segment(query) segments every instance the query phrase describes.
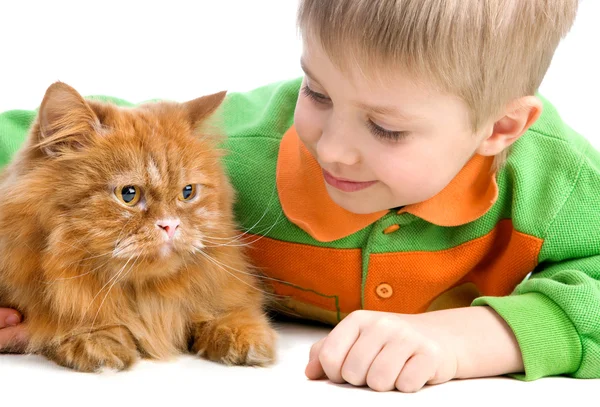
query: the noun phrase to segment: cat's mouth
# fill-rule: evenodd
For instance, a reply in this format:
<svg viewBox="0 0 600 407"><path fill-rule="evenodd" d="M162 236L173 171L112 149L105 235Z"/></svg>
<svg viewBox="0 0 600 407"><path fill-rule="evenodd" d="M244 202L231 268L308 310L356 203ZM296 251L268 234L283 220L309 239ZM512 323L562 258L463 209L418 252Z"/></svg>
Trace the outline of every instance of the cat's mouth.
<svg viewBox="0 0 600 407"><path fill-rule="evenodd" d="M163 258L167 258L174 254L176 252L173 241L169 240L170 241L166 241L159 245L158 249L157 249L159 257Z"/></svg>
<svg viewBox="0 0 600 407"><path fill-rule="evenodd" d="M167 262L177 257L181 257L183 253L182 247L181 243L173 240L163 241L157 242L153 245L151 247L147 247L145 251L148 253L147 258L153 262L160 262L162 261Z"/></svg>
<svg viewBox="0 0 600 407"><path fill-rule="evenodd" d="M181 243L176 241L173 239L164 240L160 239L150 242L145 242L144 239L127 239L131 241L117 245L117 248L113 252L113 256L115 259L126 260L132 257L138 257L150 262L167 261L171 259L172 257L180 255L182 251Z"/></svg>
<svg viewBox="0 0 600 407"><path fill-rule="evenodd" d="M139 282L154 278L161 278L178 272L185 261L181 245L171 240L169 241L159 241L131 244L126 252L123 252L116 256L118 270L123 271L122 276L119 280L133 280Z"/></svg>

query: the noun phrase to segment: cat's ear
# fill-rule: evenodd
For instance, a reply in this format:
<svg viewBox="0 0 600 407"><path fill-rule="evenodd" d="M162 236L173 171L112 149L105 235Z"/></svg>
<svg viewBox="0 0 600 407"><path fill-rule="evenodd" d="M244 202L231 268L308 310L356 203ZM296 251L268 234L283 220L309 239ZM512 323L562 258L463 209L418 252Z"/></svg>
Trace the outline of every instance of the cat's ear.
<svg viewBox="0 0 600 407"><path fill-rule="evenodd" d="M39 125L40 131L38 136L37 145L46 155L53 156L59 155L63 152L71 150L80 150L89 144L100 124L97 116L79 93L67 84L60 82L56 82L47 89L39 111Z"/></svg>
<svg viewBox="0 0 600 407"><path fill-rule="evenodd" d="M219 107L225 98L227 91L222 91L209 95L203 96L193 100L183 103L184 106L187 112L190 123L194 126L202 122L211 116Z"/></svg>

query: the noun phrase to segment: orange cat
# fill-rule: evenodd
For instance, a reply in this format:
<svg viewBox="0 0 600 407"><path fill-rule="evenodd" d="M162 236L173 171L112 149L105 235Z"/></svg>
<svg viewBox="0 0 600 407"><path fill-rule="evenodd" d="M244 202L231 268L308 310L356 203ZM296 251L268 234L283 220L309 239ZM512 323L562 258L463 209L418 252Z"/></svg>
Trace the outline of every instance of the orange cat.
<svg viewBox="0 0 600 407"><path fill-rule="evenodd" d="M48 88L25 145L0 175L0 307L11 307L23 312L30 339L26 352L42 354L61 365L84 371L96 371L103 367L125 370L141 357L163 359L188 351L229 364L266 365L275 359L276 335L263 311L264 295L258 279L241 250L232 210L234 194L221 165L217 139L199 129L223 102L225 91L183 103L155 102L129 109L82 98L74 89L59 81Z"/></svg>

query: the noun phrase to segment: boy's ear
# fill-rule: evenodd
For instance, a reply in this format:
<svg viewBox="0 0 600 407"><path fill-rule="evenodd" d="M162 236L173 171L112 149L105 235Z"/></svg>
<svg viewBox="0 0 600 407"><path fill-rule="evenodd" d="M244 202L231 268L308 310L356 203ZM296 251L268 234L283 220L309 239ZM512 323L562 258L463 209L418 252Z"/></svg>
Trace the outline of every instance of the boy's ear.
<svg viewBox="0 0 600 407"><path fill-rule="evenodd" d="M493 125L492 133L482 141L477 151L478 154L486 156L495 156L507 148L519 139L539 117L542 111L542 103L536 96L527 96L515 100L510 103L505 110L503 116L498 119Z"/></svg>

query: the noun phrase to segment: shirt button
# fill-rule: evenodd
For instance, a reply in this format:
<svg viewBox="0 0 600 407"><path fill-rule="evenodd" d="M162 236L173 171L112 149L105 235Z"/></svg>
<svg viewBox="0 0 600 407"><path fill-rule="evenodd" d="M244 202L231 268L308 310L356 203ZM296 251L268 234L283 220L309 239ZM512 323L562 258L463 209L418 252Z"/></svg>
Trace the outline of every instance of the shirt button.
<svg viewBox="0 0 600 407"><path fill-rule="evenodd" d="M396 224L394 224L384 229L383 233L386 234L390 234L400 229L400 226Z"/></svg>
<svg viewBox="0 0 600 407"><path fill-rule="evenodd" d="M391 297L393 293L393 289L390 285L386 283L381 283L383 284L378 285L376 289L376 292L379 297L382 298L386 299Z"/></svg>

